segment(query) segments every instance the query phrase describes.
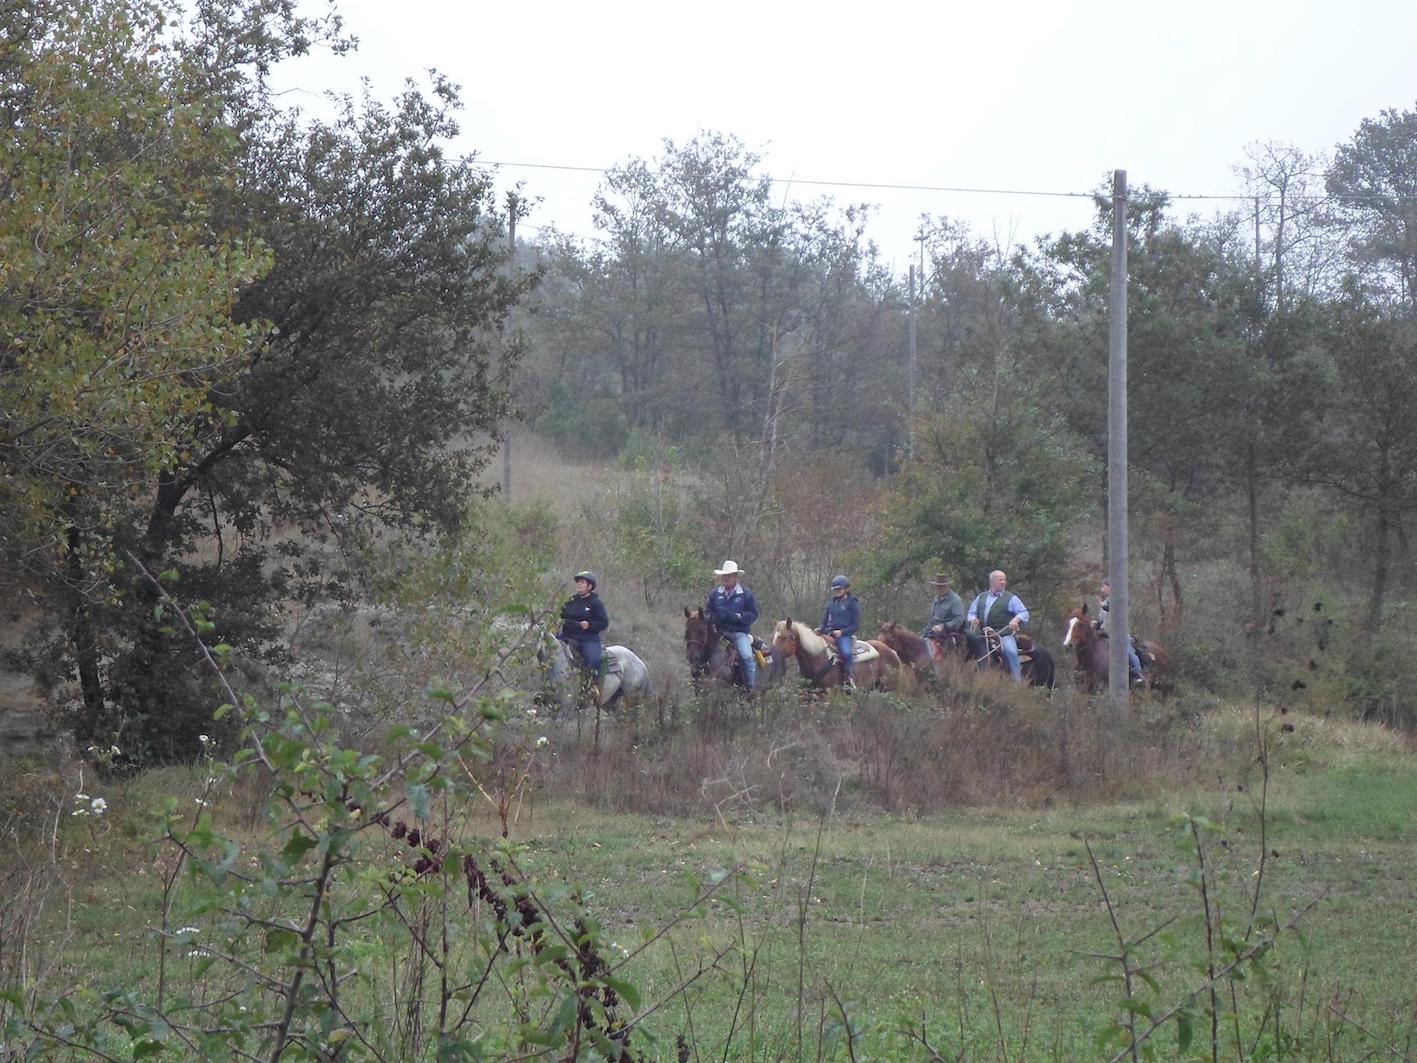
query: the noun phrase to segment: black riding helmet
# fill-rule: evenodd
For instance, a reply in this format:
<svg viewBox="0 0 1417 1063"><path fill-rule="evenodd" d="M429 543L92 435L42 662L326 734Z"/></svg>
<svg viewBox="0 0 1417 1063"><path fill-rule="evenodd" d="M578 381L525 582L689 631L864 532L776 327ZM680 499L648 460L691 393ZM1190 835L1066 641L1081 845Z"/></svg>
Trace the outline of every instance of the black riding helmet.
<svg viewBox="0 0 1417 1063"><path fill-rule="evenodd" d="M595 575L592 571L586 570L575 574L573 581L584 580L590 584L592 590L596 589L597 585L597 580Z"/></svg>

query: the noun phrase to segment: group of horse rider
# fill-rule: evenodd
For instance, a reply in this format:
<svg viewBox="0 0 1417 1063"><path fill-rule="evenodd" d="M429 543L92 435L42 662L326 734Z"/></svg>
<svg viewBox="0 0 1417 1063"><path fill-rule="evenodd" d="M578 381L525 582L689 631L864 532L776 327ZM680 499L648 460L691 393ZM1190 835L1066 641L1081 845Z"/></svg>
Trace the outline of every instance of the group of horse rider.
<svg viewBox="0 0 1417 1063"><path fill-rule="evenodd" d="M929 618L921 633L922 637L939 642L963 636L975 661L983 662L989 654L982 628L991 628L999 635L999 649L1014 679L1021 682L1021 665L1016 637L1020 626L1029 620L1028 610L1017 596L1007 594L1007 575L1001 570L994 570L989 577L989 588L974 599L966 613L962 600L951 588L951 580L947 574L937 574L930 582L937 589ZM1099 635L1105 638L1110 598L1110 580L1103 580L1098 591L1099 613L1094 623ZM1129 677L1134 686L1144 683L1141 663L1134 645L1128 645Z"/></svg>
<svg viewBox="0 0 1417 1063"><path fill-rule="evenodd" d="M1029 611L1017 595L1007 591L1007 574L1001 569L989 573L988 588L977 595L966 610L947 573L935 575L930 582L936 593L921 636L938 643L963 636L972 658L984 667L990 655L984 632L991 629L998 637L998 649L1016 683L1023 681L1017 636L1021 627L1029 621ZM750 627L760 615L753 593L742 581L744 571L735 561L727 560L713 573L718 581L708 596L703 612L734 647L741 662L744 682L750 693L756 691L758 666ZM593 683L601 679L603 652L600 635L609 624L606 608L596 592L597 580L593 571L580 571L574 576L575 592L562 607L559 639L575 646ZM845 575L835 575L830 583L830 595L816 633L830 640L839 655L843 689L854 689L853 664L855 637L860 624L860 605ZM1099 590L1098 632L1104 635L1110 596L1110 582L1104 580ZM1129 668L1133 684L1142 682L1141 664L1135 649L1128 646Z"/></svg>

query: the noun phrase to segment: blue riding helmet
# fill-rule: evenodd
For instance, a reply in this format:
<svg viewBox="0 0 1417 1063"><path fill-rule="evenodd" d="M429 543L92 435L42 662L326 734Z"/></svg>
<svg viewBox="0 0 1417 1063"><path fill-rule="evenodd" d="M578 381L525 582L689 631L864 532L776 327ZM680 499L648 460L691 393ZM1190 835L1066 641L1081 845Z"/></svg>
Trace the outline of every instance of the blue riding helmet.
<svg viewBox="0 0 1417 1063"><path fill-rule="evenodd" d="M597 586L597 580L594 573L588 570L576 573L572 581L584 580L590 584L593 591Z"/></svg>
<svg viewBox="0 0 1417 1063"><path fill-rule="evenodd" d="M844 575L836 575L831 582L831 589L835 590L849 587L849 579Z"/></svg>

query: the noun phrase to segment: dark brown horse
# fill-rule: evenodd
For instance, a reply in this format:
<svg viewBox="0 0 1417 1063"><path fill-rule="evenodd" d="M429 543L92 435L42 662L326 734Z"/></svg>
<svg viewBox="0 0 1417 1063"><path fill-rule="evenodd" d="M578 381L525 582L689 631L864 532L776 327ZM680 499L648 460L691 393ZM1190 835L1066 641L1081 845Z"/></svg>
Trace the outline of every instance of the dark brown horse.
<svg viewBox="0 0 1417 1063"><path fill-rule="evenodd" d="M685 653L692 679L696 681L706 679L740 687L746 684L741 663L736 649L701 608L692 611L684 607L685 625L684 635ZM786 663L783 655L769 644L761 648L767 664L759 667L757 684L759 688L779 682L785 674Z"/></svg>
<svg viewBox="0 0 1417 1063"><path fill-rule="evenodd" d="M880 625L877 638L896 652L902 662L912 667L918 677L944 679L966 662L968 651L962 632L952 632L926 638L917 634L898 622L887 622Z"/></svg>
<svg viewBox="0 0 1417 1063"><path fill-rule="evenodd" d="M1106 633L1099 633L1089 616L1086 602L1069 613L1063 645L1074 649L1078 681L1091 693L1108 687L1110 674L1110 646ZM1143 667L1143 673L1147 686L1159 692L1169 691L1171 684L1171 660L1166 650L1156 642L1136 640L1134 645Z"/></svg>
<svg viewBox="0 0 1417 1063"><path fill-rule="evenodd" d="M998 648L997 637L988 635L979 637L984 656L977 658L963 632L953 632L926 640L898 623L887 623L880 628L880 639L895 650L903 661L911 665L917 673L943 678L965 663L983 664L988 670L998 670L1007 674L1007 664ZM1050 653L1023 633L1015 638L1019 647L1022 679L1031 685L1051 690L1056 686L1055 665Z"/></svg>
<svg viewBox="0 0 1417 1063"><path fill-rule="evenodd" d="M817 687L826 688L840 686L842 675L826 640L805 623L787 618L775 623L772 647L787 657L795 657L802 677ZM857 688L863 690L876 689L897 690L908 681L900 658L892 648L881 641L857 638L858 651L853 668L853 679Z"/></svg>

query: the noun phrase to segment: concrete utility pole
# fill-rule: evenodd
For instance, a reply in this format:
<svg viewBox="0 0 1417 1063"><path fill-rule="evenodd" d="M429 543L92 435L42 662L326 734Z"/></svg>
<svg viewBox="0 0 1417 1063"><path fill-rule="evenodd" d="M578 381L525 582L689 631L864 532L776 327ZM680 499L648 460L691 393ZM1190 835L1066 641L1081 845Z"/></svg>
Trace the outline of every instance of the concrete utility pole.
<svg viewBox="0 0 1417 1063"><path fill-rule="evenodd" d="M1113 238L1109 308L1108 501L1108 547L1111 589L1107 625L1109 637L1109 691L1115 716L1119 719L1128 713L1130 681L1127 650L1130 644L1128 564L1129 560L1128 525L1127 356L1127 179L1125 170L1115 170L1113 186Z"/></svg>
<svg viewBox="0 0 1417 1063"><path fill-rule="evenodd" d="M512 494L512 443L509 427L504 433L502 449L502 491L504 498L510 499ZM508 192L508 252L509 256L507 266L509 274L515 270L514 261L516 249L516 238L515 234L517 210L517 197L515 192ZM510 319L506 326L510 327Z"/></svg>

